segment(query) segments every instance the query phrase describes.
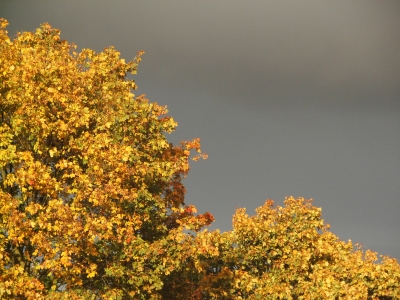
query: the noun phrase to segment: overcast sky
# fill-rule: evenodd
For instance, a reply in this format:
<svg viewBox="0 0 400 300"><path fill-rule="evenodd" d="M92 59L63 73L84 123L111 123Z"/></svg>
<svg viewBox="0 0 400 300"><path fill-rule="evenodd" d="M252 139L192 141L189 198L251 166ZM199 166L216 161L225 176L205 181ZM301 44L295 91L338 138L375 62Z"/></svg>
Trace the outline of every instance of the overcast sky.
<svg viewBox="0 0 400 300"><path fill-rule="evenodd" d="M231 230L232 215L237 207L246 207L249 215L269 197L281 206L286 196L313 198L315 206L322 207L323 217L331 226L331 231L343 239L362 243L365 247L400 259L400 1L224 1L98 1L29 1L10 0L0 2L0 16L10 21L9 34L13 37L17 31L32 31L45 21L60 29L62 38L77 44L79 48L91 48L99 52L112 44L128 61L139 50L145 51L136 79L139 88L137 94L145 93L150 100L168 106L170 115L179 123L178 130L169 137L171 142L201 137L203 151L209 154L209 160L194 163L185 183L187 190L186 203L195 203L200 212L209 211L217 218L211 229Z"/></svg>

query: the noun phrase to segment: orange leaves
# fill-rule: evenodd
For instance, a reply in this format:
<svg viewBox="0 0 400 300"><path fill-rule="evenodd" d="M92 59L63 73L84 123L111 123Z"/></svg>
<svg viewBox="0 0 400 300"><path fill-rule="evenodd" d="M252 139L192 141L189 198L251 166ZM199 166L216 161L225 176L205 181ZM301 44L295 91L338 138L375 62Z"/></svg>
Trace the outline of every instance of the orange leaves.
<svg viewBox="0 0 400 300"><path fill-rule="evenodd" d="M192 158L194 161L198 161L200 158L207 159L208 155L204 153L201 152L200 145L200 138L196 138L191 141L187 141L181 142L182 145L184 149L186 149L187 150L183 153L187 156L189 156L190 152L193 148L195 150L200 154L198 154Z"/></svg>
<svg viewBox="0 0 400 300"><path fill-rule="evenodd" d="M192 206L186 207L184 211L189 214L196 213L197 211L195 207L191 205Z"/></svg>

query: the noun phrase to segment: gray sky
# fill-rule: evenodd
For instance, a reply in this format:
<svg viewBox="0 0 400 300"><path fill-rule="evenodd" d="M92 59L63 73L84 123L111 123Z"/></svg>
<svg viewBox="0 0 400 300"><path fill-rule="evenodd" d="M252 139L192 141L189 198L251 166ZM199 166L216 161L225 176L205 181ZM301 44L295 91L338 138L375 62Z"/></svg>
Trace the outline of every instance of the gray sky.
<svg viewBox="0 0 400 300"><path fill-rule="evenodd" d="M250 215L270 197L282 206L285 196L313 198L315 206L322 207L324 220L331 225L331 230L343 240L351 239L371 249L400 259L400 1L242 1L236 0L204 1L27 1L12 0L0 2L0 15L10 21L9 34L13 35L18 31L32 31L45 21L60 29L62 38L83 47L100 51L113 44L125 59L131 59L139 49L146 52L135 78L139 87L137 94L145 93L151 101L168 105L170 113L179 123L178 130L169 137L172 142L201 137L203 151L209 154L209 160L194 163L185 184L188 189L186 203L194 203L201 212L210 211L217 218L211 229L231 230L232 215L237 207L246 207Z"/></svg>

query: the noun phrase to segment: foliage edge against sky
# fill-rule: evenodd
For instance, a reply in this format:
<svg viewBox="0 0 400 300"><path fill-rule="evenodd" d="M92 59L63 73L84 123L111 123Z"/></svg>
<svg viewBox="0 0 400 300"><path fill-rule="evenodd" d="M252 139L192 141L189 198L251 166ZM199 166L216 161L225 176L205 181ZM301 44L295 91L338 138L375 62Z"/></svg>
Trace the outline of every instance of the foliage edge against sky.
<svg viewBox="0 0 400 300"><path fill-rule="evenodd" d="M132 93L136 86L134 81L126 78L127 73L135 74L143 52L139 52L132 61L126 62L112 46L99 53L89 49L75 52L76 47L60 39L60 31L45 23L33 33L24 31L11 41L6 32L7 21L1 18L0 45L0 177L0 297L27 299L303 299L387 299L399 299L400 267L395 259L384 257L378 264L376 254L343 242L330 232L321 217L321 209L314 207L308 199L288 197L283 207L274 207L272 199L256 210L256 216L248 216L244 209L237 210L233 218L234 230L227 232L201 230L214 220L210 213L198 214L196 208L184 202L185 189L181 180L188 174L191 149L198 153L193 160L207 157L200 151L200 140L185 141L176 147L169 143L165 135L175 130L176 122L166 114L166 108Z"/></svg>

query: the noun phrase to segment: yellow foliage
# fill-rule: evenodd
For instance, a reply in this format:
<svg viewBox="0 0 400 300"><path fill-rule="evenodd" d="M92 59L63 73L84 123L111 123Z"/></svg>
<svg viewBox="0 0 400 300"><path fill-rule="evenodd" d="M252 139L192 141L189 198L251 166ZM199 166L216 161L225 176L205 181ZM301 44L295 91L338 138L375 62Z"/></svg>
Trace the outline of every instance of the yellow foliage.
<svg viewBox="0 0 400 300"><path fill-rule="evenodd" d="M256 216L247 216L245 209L238 209L233 219L233 231L222 235L217 232L212 233L204 232L197 236L200 261L196 263L202 266L202 274L198 275L196 288L203 295L208 295L209 299L400 299L400 266L394 258L382 257L382 262L377 262L377 254L368 250L364 252L349 242L345 243L329 231L321 216L321 209L313 206L311 200L289 197L284 202L285 206L273 208L273 200L268 200L263 206L258 208ZM208 244L219 245L218 251L204 252L200 246Z"/></svg>
<svg viewBox="0 0 400 300"><path fill-rule="evenodd" d="M125 78L128 73L135 74L143 52L139 51L134 59L128 62L120 58L120 53L111 47L99 53L89 49L75 52L76 46L60 39L60 31L45 23L33 33L23 32L11 41L5 29L9 22L0 18L0 299L400 299L400 266L395 259L383 256L379 262L376 254L340 240L332 233L321 217L321 209L313 206L311 200L287 198L283 207L277 206L270 200L256 210L256 215L250 217L244 209L238 209L233 218L233 230L228 232L200 230L214 220L210 213L198 214L195 207L184 203L185 188L181 181L188 174L191 150L196 150L195 160L208 157L200 149L200 140L184 141L177 147L167 142L166 134L175 130L177 123L166 115L167 109L131 92L136 89L135 81Z"/></svg>
<svg viewBox="0 0 400 300"><path fill-rule="evenodd" d="M162 287L165 274L175 272L181 268L180 261L191 254L190 249L181 245L185 239L183 229L198 230L212 221L212 215L195 215L196 209L187 210L184 201L185 190L180 180L188 173L190 150L200 150L199 140L183 142L181 146L171 146L164 135L173 131L177 124L171 117L165 116L167 109L131 92L136 89L135 81L126 78L127 73L136 74L143 50L129 63L119 57L120 53L111 47L99 53L84 48L79 54L73 50L77 47L60 38L60 31L45 23L33 33L23 31L12 42L6 32L7 20L0 19L0 171L0 235L0 298L48 299L84 299L95 294L104 299L140 294L144 297L155 297Z"/></svg>

